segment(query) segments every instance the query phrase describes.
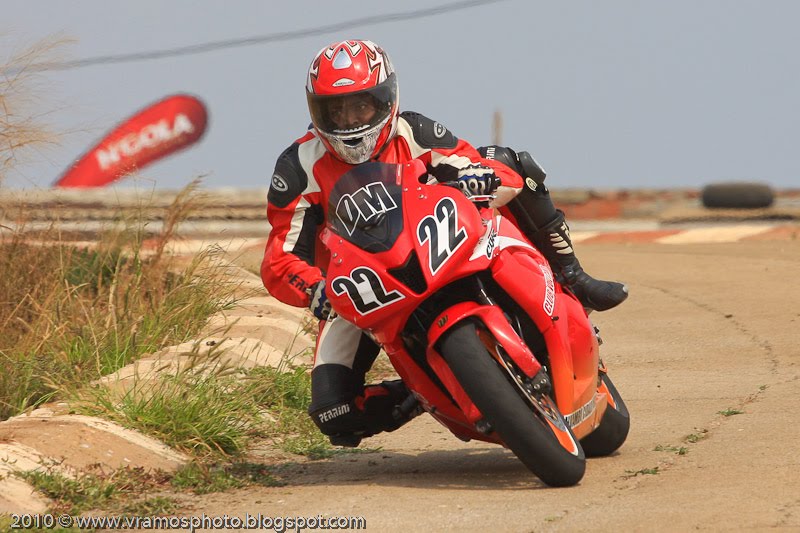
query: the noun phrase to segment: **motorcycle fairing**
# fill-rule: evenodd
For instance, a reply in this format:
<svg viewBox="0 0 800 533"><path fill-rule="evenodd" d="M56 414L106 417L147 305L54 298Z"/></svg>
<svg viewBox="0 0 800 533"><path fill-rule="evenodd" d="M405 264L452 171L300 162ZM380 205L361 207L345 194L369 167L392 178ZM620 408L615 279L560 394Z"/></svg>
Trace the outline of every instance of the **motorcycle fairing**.
<svg viewBox="0 0 800 533"><path fill-rule="evenodd" d="M416 160L404 165L370 164L377 171L371 173L361 170L348 172L335 186L329 201L328 226L321 234L322 241L331 252L331 261L327 268L328 294L334 308L342 314L353 317L353 323L362 329L374 330L379 343L388 342L397 336L418 304L450 282L457 270L457 277L465 277L488 268L489 257L470 261L470 256L483 233L483 222L479 213L465 196L453 193L453 189L441 186L423 186L410 179L425 166ZM413 253L417 256L420 269L419 276L425 280L425 288L420 294L391 273L408 264ZM373 275L356 269L355 265L368 265ZM403 204L413 197L413 206ZM401 230L414 227L415 232ZM397 294L402 297L387 297Z"/></svg>
<svg viewBox="0 0 800 533"><path fill-rule="evenodd" d="M406 352L401 342L393 347L415 307L450 282L490 269L495 280L529 315L544 336L550 362L555 399L559 410L578 422L575 432L579 439L597 425L606 403L598 396L593 415L589 405L597 390L598 345L587 316L577 299L554 282L547 261L511 223L487 209L478 212L468 199L447 187L421 185L415 178L424 172L424 165L416 160L404 165L387 165L378 173L363 169L336 184L328 213L329 226L321 236L332 255L327 274L329 282L346 276L360 290L347 292L344 279L337 286L340 292L328 291L334 308L359 327L368 330L386 350L402 378L422 386L414 388L425 406L436 407L438 418L460 437L490 439L468 427L480 416L464 401L463 392L439 355L431 348L442 333L432 326L427 361L445 387L446 394ZM473 303L447 319L451 325L462 319L480 319L526 375L533 376L539 364L510 325L501 309ZM391 273L414 263L423 282L415 290ZM364 282L370 275L356 267L368 264L378 283ZM365 302L382 303L376 307L356 305L356 294ZM428 219L424 226L418 221Z"/></svg>

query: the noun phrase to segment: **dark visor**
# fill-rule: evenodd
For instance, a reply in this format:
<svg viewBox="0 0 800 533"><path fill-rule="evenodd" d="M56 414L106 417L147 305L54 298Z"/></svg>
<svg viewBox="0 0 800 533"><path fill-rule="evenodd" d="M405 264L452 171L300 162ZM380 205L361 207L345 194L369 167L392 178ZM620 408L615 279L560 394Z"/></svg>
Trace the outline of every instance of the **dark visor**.
<svg viewBox="0 0 800 533"><path fill-rule="evenodd" d="M393 106L397 98L397 88L395 74L391 74L384 82L375 87L356 92L340 95L323 95L307 94L311 117L315 127L319 130L328 134L345 135L349 133L355 134L361 131L366 131L384 121L391 114ZM356 128L342 123L341 116L344 110L355 109L362 109L370 105L376 112Z"/></svg>

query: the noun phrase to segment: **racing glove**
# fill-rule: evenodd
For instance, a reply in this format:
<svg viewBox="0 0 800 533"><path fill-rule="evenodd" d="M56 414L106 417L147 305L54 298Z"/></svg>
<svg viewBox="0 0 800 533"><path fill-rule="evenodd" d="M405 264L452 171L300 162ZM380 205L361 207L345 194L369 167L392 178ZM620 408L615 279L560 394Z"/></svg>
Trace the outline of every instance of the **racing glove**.
<svg viewBox="0 0 800 533"><path fill-rule="evenodd" d="M326 295L325 284L325 278L313 284L308 290L309 298L309 308L317 319L327 321L332 311L331 305Z"/></svg>
<svg viewBox="0 0 800 533"><path fill-rule="evenodd" d="M475 195L491 195L501 184L500 178L496 176L494 169L485 166L473 164L459 170L455 183L467 197L471 197Z"/></svg>

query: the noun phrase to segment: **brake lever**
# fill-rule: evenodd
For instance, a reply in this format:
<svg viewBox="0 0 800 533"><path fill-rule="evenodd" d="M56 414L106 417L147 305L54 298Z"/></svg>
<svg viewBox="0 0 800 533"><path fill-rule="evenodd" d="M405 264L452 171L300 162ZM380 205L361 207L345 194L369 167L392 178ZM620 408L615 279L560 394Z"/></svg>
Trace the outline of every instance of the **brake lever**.
<svg viewBox="0 0 800 533"><path fill-rule="evenodd" d="M491 194L487 195L475 195L466 197L474 203L489 203L496 198L496 195Z"/></svg>

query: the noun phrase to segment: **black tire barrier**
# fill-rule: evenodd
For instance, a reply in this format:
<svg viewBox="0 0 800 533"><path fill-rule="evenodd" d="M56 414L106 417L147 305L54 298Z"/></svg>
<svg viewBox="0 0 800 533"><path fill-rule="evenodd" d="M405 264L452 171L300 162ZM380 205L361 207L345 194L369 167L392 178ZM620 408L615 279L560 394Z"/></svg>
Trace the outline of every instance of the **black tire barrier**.
<svg viewBox="0 0 800 533"><path fill-rule="evenodd" d="M762 183L750 182L734 182L730 183L719 183L706 185L702 191L702 204L708 208L740 208L749 209L770 207L774 202L775 197L774 192L770 186Z"/></svg>

